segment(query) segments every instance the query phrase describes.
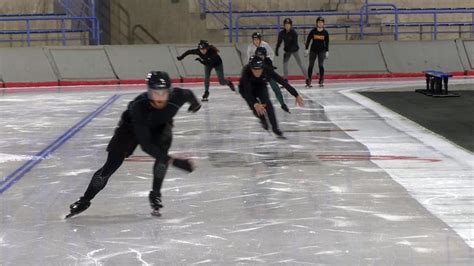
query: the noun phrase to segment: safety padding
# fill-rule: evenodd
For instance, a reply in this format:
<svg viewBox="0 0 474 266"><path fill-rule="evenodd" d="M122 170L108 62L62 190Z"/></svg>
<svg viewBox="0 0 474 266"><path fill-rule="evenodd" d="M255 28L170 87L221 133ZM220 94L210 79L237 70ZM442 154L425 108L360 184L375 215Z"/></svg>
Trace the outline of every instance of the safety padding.
<svg viewBox="0 0 474 266"><path fill-rule="evenodd" d="M458 53L458 50L454 41L407 41L399 42L393 41L391 42L381 42L382 53L383 53L389 71L397 73L420 72L427 70L433 70L447 72L454 72L465 71Z"/></svg>
<svg viewBox="0 0 474 266"><path fill-rule="evenodd" d="M115 72L119 79L124 81L133 80L144 80L148 72L153 70L160 71L167 71L171 78L179 78L180 74L176 66L176 59L171 54L169 45L122 45L120 46L105 46L105 50Z"/></svg>
<svg viewBox="0 0 474 266"><path fill-rule="evenodd" d="M469 69L466 69L470 72L472 72L473 69L474 71L474 40L465 40L464 43L465 52L466 52L469 64Z"/></svg>
<svg viewBox="0 0 474 266"><path fill-rule="evenodd" d="M35 82L37 86L47 86L58 85L58 79L53 70L53 68L48 59L43 48L39 47L31 47L29 48L0 48L0 76L6 87L15 87L28 86L30 83Z"/></svg>
<svg viewBox="0 0 474 266"><path fill-rule="evenodd" d="M327 73L387 73L388 71L378 42L360 42L347 41L343 42L330 42L329 57L325 62L325 68ZM314 69L317 71L318 67L316 61Z"/></svg>
<svg viewBox="0 0 474 266"><path fill-rule="evenodd" d="M60 83L66 83L72 81L81 81L86 82L83 84L111 84L118 83L118 80L109 61L103 46L86 46L82 47L51 47L47 48L54 67L58 75Z"/></svg>

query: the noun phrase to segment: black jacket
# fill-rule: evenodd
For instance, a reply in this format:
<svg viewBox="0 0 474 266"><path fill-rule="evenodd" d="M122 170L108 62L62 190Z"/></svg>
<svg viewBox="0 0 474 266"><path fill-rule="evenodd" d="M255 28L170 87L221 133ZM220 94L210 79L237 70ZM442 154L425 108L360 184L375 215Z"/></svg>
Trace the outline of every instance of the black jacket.
<svg viewBox="0 0 474 266"><path fill-rule="evenodd" d="M279 32L278 39L275 51L276 51L277 54L282 41L284 42L284 51L289 53L296 52L299 50L298 40L298 36L297 32L293 29L291 29L288 33L285 28Z"/></svg>
<svg viewBox="0 0 474 266"><path fill-rule="evenodd" d="M295 97L299 95L295 88L294 88L270 67L265 65L262 75L258 78L254 76L250 68L247 64L243 69L241 75L239 86L239 91L243 98L252 106L257 102L254 91L259 90L267 90L267 83L271 78L283 86L289 93Z"/></svg>
<svg viewBox="0 0 474 266"><path fill-rule="evenodd" d="M313 52L319 53L321 52L325 52L329 51L329 34L324 28L322 31L318 31L317 28L313 28L309 34L308 33L307 39L305 44L305 48L308 49L309 47L310 42L312 41L311 50Z"/></svg>
<svg viewBox="0 0 474 266"><path fill-rule="evenodd" d="M192 91L186 89L174 88L170 94L167 105L162 109L157 109L151 106L147 92L141 94L129 103L127 110L122 115L121 123L126 124L132 127L138 142L144 151L156 159L163 162L167 162L169 159L167 152L161 149L158 144L159 137L165 127L173 122L173 118L176 114L181 106L187 102L191 104L188 110L195 112L200 109L200 104Z"/></svg>
<svg viewBox="0 0 474 266"><path fill-rule="evenodd" d="M200 62L204 65L211 67L215 67L221 64L222 64L222 60L217 51L216 48L210 47L205 55L201 53L199 49L192 49L188 50L180 56L178 57L182 58L180 60L191 54L199 56L201 60Z"/></svg>

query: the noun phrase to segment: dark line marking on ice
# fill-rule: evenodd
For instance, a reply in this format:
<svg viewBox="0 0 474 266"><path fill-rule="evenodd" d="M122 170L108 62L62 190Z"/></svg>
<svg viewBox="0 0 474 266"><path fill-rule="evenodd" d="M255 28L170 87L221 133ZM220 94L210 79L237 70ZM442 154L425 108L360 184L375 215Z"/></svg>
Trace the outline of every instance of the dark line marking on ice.
<svg viewBox="0 0 474 266"><path fill-rule="evenodd" d="M52 153L68 140L74 136L78 132L102 112L114 103L122 95L115 95L110 98L93 112L84 118L49 145L41 151L36 154L29 160L9 175L0 181L0 195L4 192L17 182L27 173L44 159Z"/></svg>

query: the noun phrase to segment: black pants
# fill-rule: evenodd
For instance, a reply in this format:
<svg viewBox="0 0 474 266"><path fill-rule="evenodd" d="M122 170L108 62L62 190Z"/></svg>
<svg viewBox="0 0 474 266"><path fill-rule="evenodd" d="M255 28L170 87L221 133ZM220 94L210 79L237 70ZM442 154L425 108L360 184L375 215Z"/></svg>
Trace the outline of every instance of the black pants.
<svg viewBox="0 0 474 266"><path fill-rule="evenodd" d="M108 156L104 165L98 170L94 174L84 195L81 199L88 201L92 200L106 185L109 179L116 170L122 165L123 161L133 153L137 146L138 142L133 131L133 128L129 125L121 123L116 129L114 135L107 146ZM160 190L167 171L168 162L161 162L156 160L153 167L153 190L157 195L161 196ZM157 143L164 151L168 152L172 142L172 125L168 124L161 131L154 134Z"/></svg>
<svg viewBox="0 0 474 266"><path fill-rule="evenodd" d="M268 90L266 87L264 88L254 89L253 94L256 99L260 101L258 102L266 105L266 110L271 126L274 131L279 129L277 121L272 103L269 97ZM260 119L262 123L266 123L265 119L267 119L262 115L258 115L254 107L251 103L247 101L247 103L252 111L256 117Z"/></svg>
<svg viewBox="0 0 474 266"><path fill-rule="evenodd" d="M321 80L324 76L324 61L326 56L326 52L325 51L321 52L317 52L311 51L309 57L308 76L309 79L312 79L312 76L314 65L316 58L318 58L318 62L320 78Z"/></svg>
<svg viewBox="0 0 474 266"><path fill-rule="evenodd" d="M205 78L204 82L205 86L205 91L207 92L209 91L210 83L210 77L212 69L214 68L216 72L220 85L226 85L230 86L230 80L226 80L224 77L223 63L219 65L214 67L205 66Z"/></svg>

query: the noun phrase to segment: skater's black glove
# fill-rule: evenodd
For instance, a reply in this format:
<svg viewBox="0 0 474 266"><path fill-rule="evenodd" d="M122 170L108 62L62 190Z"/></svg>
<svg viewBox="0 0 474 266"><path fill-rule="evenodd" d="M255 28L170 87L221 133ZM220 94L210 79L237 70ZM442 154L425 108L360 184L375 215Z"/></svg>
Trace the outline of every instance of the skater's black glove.
<svg viewBox="0 0 474 266"><path fill-rule="evenodd" d="M195 60L199 62L204 65L205 65L204 61L200 58L196 58Z"/></svg>
<svg viewBox="0 0 474 266"><path fill-rule="evenodd" d="M178 56L176 57L178 61L184 60L183 59L183 57L182 56Z"/></svg>
<svg viewBox="0 0 474 266"><path fill-rule="evenodd" d="M275 56L279 57L277 56L279 56L279 52L277 51L275 51Z"/></svg>
<svg viewBox="0 0 474 266"><path fill-rule="evenodd" d="M180 169L184 170L188 172L192 172L194 170L194 166L191 161L192 160L184 159L180 159L174 158L172 162L173 166L174 166Z"/></svg>
<svg viewBox="0 0 474 266"><path fill-rule="evenodd" d="M201 105L202 104L197 103L195 104L193 106L193 104L188 108L188 112L192 112L194 113L198 111L199 109L200 111Z"/></svg>

